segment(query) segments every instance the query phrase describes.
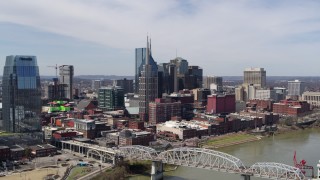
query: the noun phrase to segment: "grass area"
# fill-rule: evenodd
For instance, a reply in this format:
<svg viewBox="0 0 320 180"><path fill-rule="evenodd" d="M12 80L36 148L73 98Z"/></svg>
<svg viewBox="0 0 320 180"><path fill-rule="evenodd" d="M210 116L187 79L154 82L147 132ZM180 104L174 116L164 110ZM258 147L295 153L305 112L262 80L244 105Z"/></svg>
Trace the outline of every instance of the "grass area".
<svg viewBox="0 0 320 180"><path fill-rule="evenodd" d="M247 134L233 134L231 135L223 136L210 139L203 143L202 146L210 146L208 147L222 146L239 142L241 142L249 140L255 138L255 136Z"/></svg>
<svg viewBox="0 0 320 180"><path fill-rule="evenodd" d="M8 132L0 131L0 137L3 136L12 136L18 133L14 133Z"/></svg>
<svg viewBox="0 0 320 180"><path fill-rule="evenodd" d="M93 178L93 180L119 180L124 179L130 176L138 174L149 174L151 170L151 161L124 161L124 162L120 164L116 167L112 169L109 169L104 172Z"/></svg>
<svg viewBox="0 0 320 180"><path fill-rule="evenodd" d="M67 179L68 180L75 180L91 172L91 169L87 167L82 167L76 166L78 167L73 168L70 174Z"/></svg>

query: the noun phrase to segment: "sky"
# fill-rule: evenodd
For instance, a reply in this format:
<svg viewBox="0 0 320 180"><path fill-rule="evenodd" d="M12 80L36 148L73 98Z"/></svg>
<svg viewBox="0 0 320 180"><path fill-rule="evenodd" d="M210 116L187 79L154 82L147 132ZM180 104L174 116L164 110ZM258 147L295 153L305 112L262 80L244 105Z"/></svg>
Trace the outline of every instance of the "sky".
<svg viewBox="0 0 320 180"><path fill-rule="evenodd" d="M151 37L153 58L159 63L168 62L178 56L188 60L189 65L197 65L203 68L203 75L210 75L223 76L242 75L245 67L262 67L266 69L268 75L291 76L320 76L320 1L315 0L173 0L48 0L5 0L0 2L0 71L2 75L6 56L11 55L36 55L41 75L55 75L55 69L47 66L64 65L74 65L76 75L134 75L135 57L135 48L145 47L147 36Z"/></svg>

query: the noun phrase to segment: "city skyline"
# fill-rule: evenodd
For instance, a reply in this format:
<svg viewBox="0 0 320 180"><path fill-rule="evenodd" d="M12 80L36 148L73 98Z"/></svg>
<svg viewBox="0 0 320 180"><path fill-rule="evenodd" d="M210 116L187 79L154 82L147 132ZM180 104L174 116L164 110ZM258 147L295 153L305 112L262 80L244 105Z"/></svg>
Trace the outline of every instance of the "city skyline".
<svg viewBox="0 0 320 180"><path fill-rule="evenodd" d="M31 0L27 2L15 0L0 2L0 8L2 12L0 16L0 65L4 66L5 57L12 54L35 55L39 58L40 75L55 75L54 69L46 67L54 65L74 64L76 70L74 75L134 75L135 48L145 47L145 38L147 34L151 35L154 60L158 63L166 62L178 56L188 60L191 65L198 65L204 69L203 75L230 76L240 76L246 67L262 67L266 69L269 76L281 75L288 76L292 75L313 76L319 76L318 64L320 39L319 12L320 2L310 1L245 1L138 1L131 2L123 1L104 2L100 1L91 2L79 1L57 1L49 6L49 1Z"/></svg>

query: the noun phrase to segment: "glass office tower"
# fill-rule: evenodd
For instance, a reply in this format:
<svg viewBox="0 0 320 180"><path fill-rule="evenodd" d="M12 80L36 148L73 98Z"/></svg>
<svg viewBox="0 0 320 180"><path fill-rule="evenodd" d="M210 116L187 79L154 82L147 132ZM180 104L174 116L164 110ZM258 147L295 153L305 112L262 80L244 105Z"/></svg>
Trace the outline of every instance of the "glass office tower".
<svg viewBox="0 0 320 180"><path fill-rule="evenodd" d="M4 68L3 77L3 127L5 131L12 132L28 132L41 131L41 123L40 119L41 107L41 89L40 82L39 69L37 65L37 60L35 56L22 56L18 55L16 56L7 56Z"/></svg>

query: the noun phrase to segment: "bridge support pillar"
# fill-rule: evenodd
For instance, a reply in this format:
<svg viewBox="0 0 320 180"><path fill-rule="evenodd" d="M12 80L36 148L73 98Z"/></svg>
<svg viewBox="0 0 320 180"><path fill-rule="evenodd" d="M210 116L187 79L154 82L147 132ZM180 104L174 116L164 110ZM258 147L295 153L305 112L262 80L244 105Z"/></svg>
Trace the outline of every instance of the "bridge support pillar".
<svg viewBox="0 0 320 180"><path fill-rule="evenodd" d="M112 159L112 163L114 167L115 166L119 164L120 162L120 165L123 161L123 157L118 155L114 155Z"/></svg>
<svg viewBox="0 0 320 180"><path fill-rule="evenodd" d="M250 180L251 176L252 175L246 174L241 174L242 180Z"/></svg>
<svg viewBox="0 0 320 180"><path fill-rule="evenodd" d="M160 161L152 161L151 176L151 180L163 180L163 163Z"/></svg>

